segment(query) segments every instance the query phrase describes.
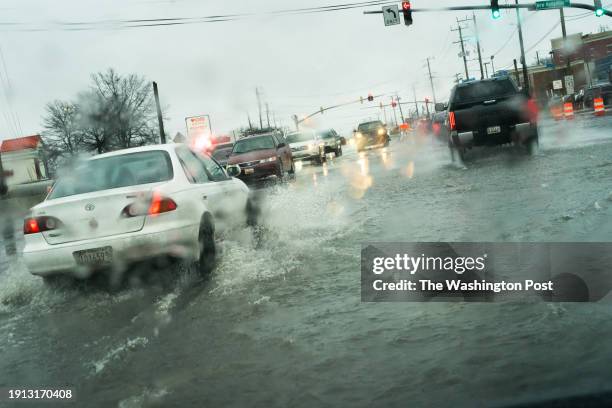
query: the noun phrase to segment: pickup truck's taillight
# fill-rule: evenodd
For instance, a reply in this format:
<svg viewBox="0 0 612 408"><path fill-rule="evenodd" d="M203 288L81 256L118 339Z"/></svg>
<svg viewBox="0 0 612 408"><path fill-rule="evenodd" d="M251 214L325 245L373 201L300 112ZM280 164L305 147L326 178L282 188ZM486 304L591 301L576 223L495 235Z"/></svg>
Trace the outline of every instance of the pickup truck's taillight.
<svg viewBox="0 0 612 408"><path fill-rule="evenodd" d="M538 121L539 111L536 101L532 98L527 101L527 102L526 106L528 118L531 123L535 123Z"/></svg>
<svg viewBox="0 0 612 408"><path fill-rule="evenodd" d="M450 130L456 130L456 126L455 113L454 111L450 111L448 115L449 125Z"/></svg>
<svg viewBox="0 0 612 408"><path fill-rule="evenodd" d="M39 233L56 229L60 226L60 221L54 217L43 216L39 217L35 217L27 218L24 221L24 227L23 229L24 235Z"/></svg>
<svg viewBox="0 0 612 408"><path fill-rule="evenodd" d="M122 216L128 218L147 215L154 216L167 212L173 211L177 209L177 205L175 201L156 192L153 192L149 201L142 200L129 205L124 208L122 212Z"/></svg>

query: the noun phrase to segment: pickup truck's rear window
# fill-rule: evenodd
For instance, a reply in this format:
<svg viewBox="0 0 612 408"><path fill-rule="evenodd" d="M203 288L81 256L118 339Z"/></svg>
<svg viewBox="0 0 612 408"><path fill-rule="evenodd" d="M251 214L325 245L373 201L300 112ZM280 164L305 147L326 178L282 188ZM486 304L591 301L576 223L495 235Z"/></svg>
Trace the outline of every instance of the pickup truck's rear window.
<svg viewBox="0 0 612 408"><path fill-rule="evenodd" d="M506 96L515 94L517 90L511 80L480 81L457 87L453 101L456 104L461 104L478 101L484 101L499 98Z"/></svg>

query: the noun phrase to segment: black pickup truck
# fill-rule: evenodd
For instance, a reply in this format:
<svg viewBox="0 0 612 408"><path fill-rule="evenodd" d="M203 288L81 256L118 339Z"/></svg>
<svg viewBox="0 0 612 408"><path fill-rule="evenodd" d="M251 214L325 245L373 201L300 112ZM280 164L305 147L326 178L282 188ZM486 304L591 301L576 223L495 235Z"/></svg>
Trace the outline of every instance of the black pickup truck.
<svg viewBox="0 0 612 408"><path fill-rule="evenodd" d="M449 145L453 161L456 153L463 159L467 150L477 146L490 146L508 144L512 144L525 146L530 154L534 152L534 148L538 143L538 109L536 103L520 92L513 80L508 77L498 77L484 80L464 82L456 85L451 93L448 111L448 127L450 131Z"/></svg>

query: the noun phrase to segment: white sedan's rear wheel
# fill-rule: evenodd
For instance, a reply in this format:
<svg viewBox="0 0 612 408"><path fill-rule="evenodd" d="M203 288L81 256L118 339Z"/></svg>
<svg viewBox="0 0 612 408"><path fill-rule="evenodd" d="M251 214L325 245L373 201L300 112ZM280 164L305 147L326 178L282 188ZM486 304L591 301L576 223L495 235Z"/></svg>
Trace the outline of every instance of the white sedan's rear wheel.
<svg viewBox="0 0 612 408"><path fill-rule="evenodd" d="M200 258L198 264L198 268L201 275L205 276L211 273L216 265L216 250L214 236L214 225L210 214L205 214L202 219L199 232L199 236Z"/></svg>

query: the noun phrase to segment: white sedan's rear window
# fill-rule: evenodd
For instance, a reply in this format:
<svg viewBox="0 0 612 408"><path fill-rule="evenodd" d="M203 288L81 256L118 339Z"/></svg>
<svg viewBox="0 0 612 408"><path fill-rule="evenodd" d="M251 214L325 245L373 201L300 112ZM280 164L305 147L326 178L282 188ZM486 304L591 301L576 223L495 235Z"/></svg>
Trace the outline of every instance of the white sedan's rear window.
<svg viewBox="0 0 612 408"><path fill-rule="evenodd" d="M111 189L167 181L173 179L173 172L170 157L167 152L160 150L134 153L89 160L81 163L70 171L69 175L62 177L58 180L49 196L49 199L59 198L74 195Z"/></svg>

